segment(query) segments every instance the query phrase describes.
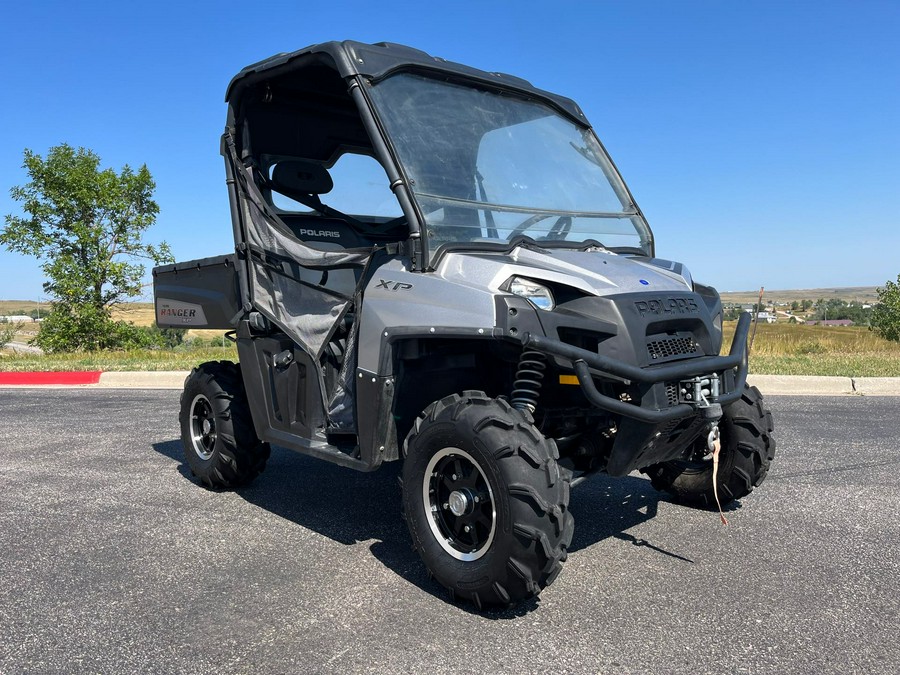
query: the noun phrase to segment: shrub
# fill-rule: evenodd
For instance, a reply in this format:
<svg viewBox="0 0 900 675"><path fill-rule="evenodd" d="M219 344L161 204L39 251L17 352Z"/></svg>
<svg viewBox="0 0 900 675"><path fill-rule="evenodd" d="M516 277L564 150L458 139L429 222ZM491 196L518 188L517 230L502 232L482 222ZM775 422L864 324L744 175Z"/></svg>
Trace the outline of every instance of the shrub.
<svg viewBox="0 0 900 675"><path fill-rule="evenodd" d="M156 326L145 327L122 321L113 321L104 310L95 311L92 306L83 306L75 308L57 304L43 322L34 343L47 353L78 351L153 349L172 348L182 343L185 330L171 328L161 329Z"/></svg>
<svg viewBox="0 0 900 675"><path fill-rule="evenodd" d="M805 355L814 354L822 354L828 352L828 350L824 345L817 341L803 342L796 348L796 353Z"/></svg>
<svg viewBox="0 0 900 675"><path fill-rule="evenodd" d="M0 325L0 348L4 347L7 344L12 341L22 324L9 322L4 316L3 318L2 325Z"/></svg>
<svg viewBox="0 0 900 675"><path fill-rule="evenodd" d="M900 342L900 275L898 275L897 282L887 281L884 287L877 289L879 303L873 309L869 327L886 340Z"/></svg>

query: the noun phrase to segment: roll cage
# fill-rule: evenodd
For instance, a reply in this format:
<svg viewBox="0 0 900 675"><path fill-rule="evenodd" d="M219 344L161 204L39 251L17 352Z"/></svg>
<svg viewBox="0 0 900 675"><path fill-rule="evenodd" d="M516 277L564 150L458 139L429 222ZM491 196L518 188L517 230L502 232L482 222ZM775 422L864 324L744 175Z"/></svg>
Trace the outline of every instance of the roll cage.
<svg viewBox="0 0 900 675"><path fill-rule="evenodd" d="M397 236L414 272L434 269L443 251L461 247L482 248L482 243L444 245L437 250L430 249L424 215L390 137L372 99L371 86L399 72L420 74L487 90L503 92L546 105L585 129L591 128L579 106L573 100L536 88L523 79L500 73L490 73L428 55L422 51L391 43L366 44L350 41L320 43L295 52L280 54L244 68L227 86L228 120L223 152L227 151L228 135L234 147L237 164L268 170L274 159L312 161L329 169L342 154L350 152L372 155L383 167L406 222L406 232ZM653 254L652 234L647 226L648 239L641 242L645 253ZM630 202L636 203L610 160L610 165ZM262 195L271 202L270 186L260 183ZM379 218L353 216L357 220L379 225ZM318 216L326 218L335 214L317 211ZM644 219L636 204L634 216ZM317 133L303 133L314 128ZM316 240L306 242L316 247Z"/></svg>

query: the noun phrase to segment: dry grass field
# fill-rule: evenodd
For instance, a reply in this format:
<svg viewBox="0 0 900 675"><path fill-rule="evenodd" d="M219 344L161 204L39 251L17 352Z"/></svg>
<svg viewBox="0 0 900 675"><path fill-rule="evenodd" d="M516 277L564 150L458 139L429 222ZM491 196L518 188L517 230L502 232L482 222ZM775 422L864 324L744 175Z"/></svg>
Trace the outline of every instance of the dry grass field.
<svg viewBox="0 0 900 675"><path fill-rule="evenodd" d="M775 324L759 324L752 347L750 366L751 372L762 374L803 375L829 375L853 377L878 376L900 377L900 343L890 342L881 338L865 327L824 326L779 323ZM727 351L730 346L736 322L726 322L723 350Z"/></svg>
<svg viewBox="0 0 900 675"><path fill-rule="evenodd" d="M150 326L155 322L154 303L128 303L117 306L113 312L113 319L127 321L140 326Z"/></svg>
<svg viewBox="0 0 900 675"><path fill-rule="evenodd" d="M0 300L0 316L17 315L29 315L34 310L39 309L42 314L49 310L48 303L39 303L35 301L13 300Z"/></svg>
<svg viewBox="0 0 900 675"><path fill-rule="evenodd" d="M139 326L150 326L154 324L155 320L155 312L153 303L130 303L116 307L112 314L113 320L120 320L129 322ZM202 330L192 329L187 331L187 338L201 338L205 340L209 340L221 337L224 332L220 330Z"/></svg>
<svg viewBox="0 0 900 675"><path fill-rule="evenodd" d="M130 321L138 325L151 325L154 320L154 303L146 303L127 303L117 307L113 314L113 319ZM0 300L0 316L13 315L28 315L37 309L43 314L49 311L49 303L39 303L35 301L17 300Z"/></svg>

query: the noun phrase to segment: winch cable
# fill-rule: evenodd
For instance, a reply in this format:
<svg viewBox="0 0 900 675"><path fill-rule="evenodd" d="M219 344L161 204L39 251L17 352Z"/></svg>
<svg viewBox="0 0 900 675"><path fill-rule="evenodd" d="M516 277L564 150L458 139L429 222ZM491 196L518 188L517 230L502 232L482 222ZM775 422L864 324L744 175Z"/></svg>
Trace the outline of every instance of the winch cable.
<svg viewBox="0 0 900 675"><path fill-rule="evenodd" d="M727 526L728 522L723 512L718 494L717 476L718 474L719 458L721 447L720 435L718 425L709 433L708 443L709 449L712 453L713 467L712 475L713 491L716 503L723 526ZM764 287L761 287L759 292L758 299L753 318L753 327L747 349L747 357L748 361L757 329L759 312L761 308L764 291Z"/></svg>
<svg viewBox="0 0 900 675"><path fill-rule="evenodd" d="M719 462L719 457L721 446L720 436L718 426L716 426L710 433L709 438L711 441L711 445L713 465L712 478L714 497L718 508L721 521L723 526L727 526L728 522L722 509L718 494L717 483L717 478Z"/></svg>

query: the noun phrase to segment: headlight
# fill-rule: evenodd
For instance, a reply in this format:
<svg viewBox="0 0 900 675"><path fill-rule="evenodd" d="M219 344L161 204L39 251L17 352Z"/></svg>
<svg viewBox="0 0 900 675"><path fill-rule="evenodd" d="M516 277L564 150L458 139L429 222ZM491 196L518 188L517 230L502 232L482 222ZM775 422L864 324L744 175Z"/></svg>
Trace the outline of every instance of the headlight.
<svg viewBox="0 0 900 675"><path fill-rule="evenodd" d="M717 347L721 352L723 335L723 314L720 312L715 315L712 322L715 333L713 336L713 348Z"/></svg>
<svg viewBox="0 0 900 675"><path fill-rule="evenodd" d="M554 309L555 303L553 296L549 288L530 280L519 277L514 277L510 283L509 289L511 293L529 300L537 308L548 311Z"/></svg>

